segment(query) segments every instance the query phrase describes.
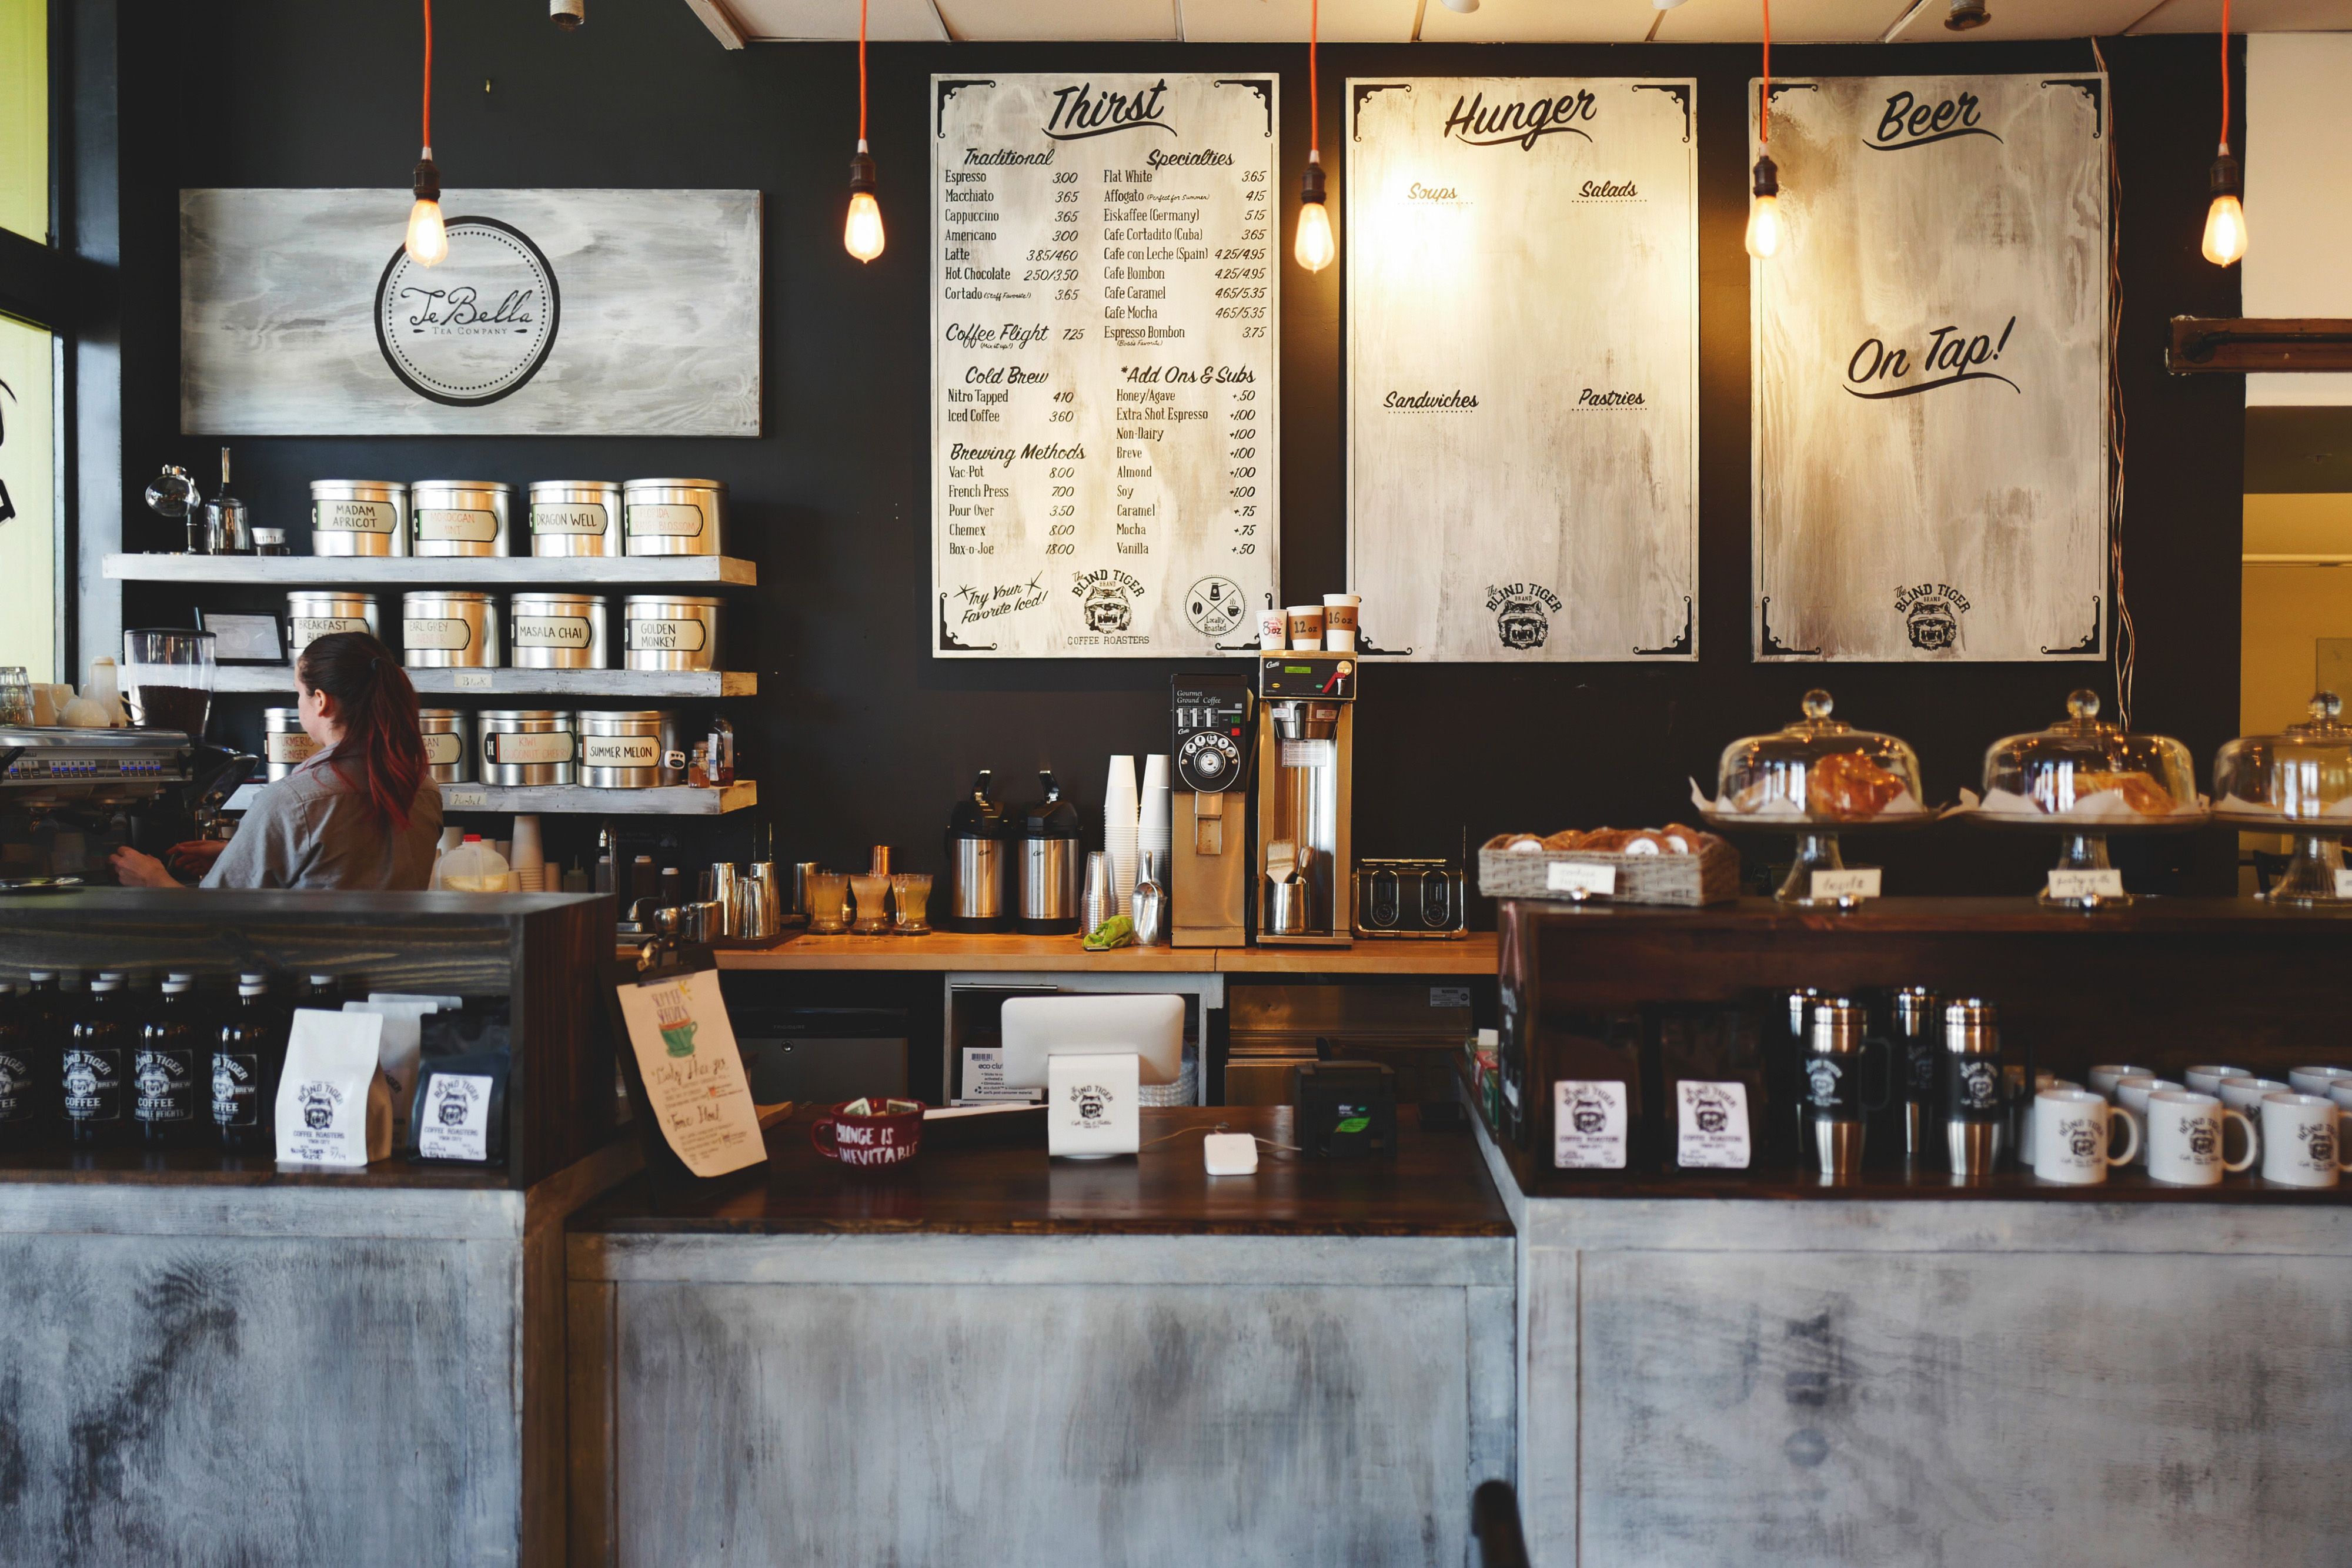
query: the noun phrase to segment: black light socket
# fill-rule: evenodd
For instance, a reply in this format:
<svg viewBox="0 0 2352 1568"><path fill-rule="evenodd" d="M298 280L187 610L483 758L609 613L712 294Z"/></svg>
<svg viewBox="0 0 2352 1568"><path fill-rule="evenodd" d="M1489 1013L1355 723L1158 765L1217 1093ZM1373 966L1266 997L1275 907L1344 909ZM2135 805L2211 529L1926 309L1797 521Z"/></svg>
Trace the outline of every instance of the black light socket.
<svg viewBox="0 0 2352 1568"><path fill-rule="evenodd" d="M420 160L415 167L412 184L414 199L438 202L442 193L436 165L428 156Z"/></svg>
<svg viewBox="0 0 2352 1568"><path fill-rule="evenodd" d="M1310 158L1302 176L1300 193L1302 204L1326 204L1326 178L1324 171L1318 161Z"/></svg>
<svg viewBox="0 0 2352 1568"><path fill-rule="evenodd" d="M876 164L869 153L862 148L854 155L850 167L850 190L852 193L872 193L876 189Z"/></svg>
<svg viewBox="0 0 2352 1568"><path fill-rule="evenodd" d="M1766 154L1759 157L1753 170L1752 194L1756 197L1778 197L1777 164Z"/></svg>
<svg viewBox="0 0 2352 1568"><path fill-rule="evenodd" d="M2224 151L2213 162L2210 172L2210 193L2213 197L2227 196L2242 198L2243 191L2242 166L2239 160Z"/></svg>

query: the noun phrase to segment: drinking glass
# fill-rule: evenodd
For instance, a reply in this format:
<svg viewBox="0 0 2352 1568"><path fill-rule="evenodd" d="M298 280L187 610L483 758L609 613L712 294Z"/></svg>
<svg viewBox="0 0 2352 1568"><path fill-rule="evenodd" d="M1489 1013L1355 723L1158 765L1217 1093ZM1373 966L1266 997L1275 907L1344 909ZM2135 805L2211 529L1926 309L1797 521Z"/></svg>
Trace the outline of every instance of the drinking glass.
<svg viewBox="0 0 2352 1568"><path fill-rule="evenodd" d="M857 917L851 930L856 935L882 935L890 932L890 920L886 908L892 878L887 875L865 873L852 873L849 878L856 898Z"/></svg>
<svg viewBox="0 0 2352 1568"><path fill-rule="evenodd" d="M928 934L931 929L926 918L932 881L931 874L898 873L891 877L897 917L896 930L901 935Z"/></svg>
<svg viewBox="0 0 2352 1568"><path fill-rule="evenodd" d="M196 629L163 629L125 630L122 680L133 726L184 732L199 740L203 738L217 679L216 640L214 633Z"/></svg>
<svg viewBox="0 0 2352 1568"><path fill-rule="evenodd" d="M849 879L846 873L831 872L812 872L807 877L809 933L820 935L841 934L848 929L846 912Z"/></svg>
<svg viewBox="0 0 2352 1568"><path fill-rule="evenodd" d="M0 667L0 725L28 727L33 722L33 701L27 669L21 666Z"/></svg>

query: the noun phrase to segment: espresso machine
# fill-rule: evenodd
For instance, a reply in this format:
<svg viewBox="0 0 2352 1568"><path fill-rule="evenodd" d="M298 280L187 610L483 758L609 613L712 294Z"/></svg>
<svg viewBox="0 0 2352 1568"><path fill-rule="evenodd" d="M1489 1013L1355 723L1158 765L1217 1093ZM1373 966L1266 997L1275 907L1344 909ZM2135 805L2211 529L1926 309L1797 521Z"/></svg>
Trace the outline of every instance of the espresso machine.
<svg viewBox="0 0 2352 1568"><path fill-rule="evenodd" d="M1260 654L1256 832L1250 862L1251 883L1256 892L1256 939L1260 944L1349 946L1351 941L1348 904L1351 871L1352 723L1359 664L1354 652L1269 652Z"/></svg>
<svg viewBox="0 0 2352 1568"><path fill-rule="evenodd" d="M1237 674L1201 674L1171 676L1173 777L1171 812L1171 943L1177 947L1239 946L1245 943L1250 888L1247 821L1248 763L1253 739L1253 695L1247 676Z"/></svg>
<svg viewBox="0 0 2352 1568"><path fill-rule="evenodd" d="M115 879L108 862L114 848L125 844L159 855L171 844L200 833L258 762L253 756L207 745L188 733L153 728L88 728L0 727L0 893L62 878L110 883Z"/></svg>

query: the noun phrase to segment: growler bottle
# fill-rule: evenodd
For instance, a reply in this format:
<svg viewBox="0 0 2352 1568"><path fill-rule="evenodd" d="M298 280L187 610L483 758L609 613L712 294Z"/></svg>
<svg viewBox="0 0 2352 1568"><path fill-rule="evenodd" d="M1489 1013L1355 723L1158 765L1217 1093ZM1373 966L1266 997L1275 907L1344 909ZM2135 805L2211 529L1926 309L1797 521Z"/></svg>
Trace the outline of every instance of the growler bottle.
<svg viewBox="0 0 2352 1568"><path fill-rule="evenodd" d="M142 1026L132 1072L132 1110L144 1146L153 1149L186 1146L195 1131L198 1103L199 1069L209 1051L198 1019L200 1005L192 974L167 975L159 999Z"/></svg>
<svg viewBox="0 0 2352 1568"><path fill-rule="evenodd" d="M126 976L105 971L93 980L83 998L63 1009L70 1019L69 1034L65 1042L60 1073L61 1104L68 1144L79 1149L113 1144L120 1136L124 1117L124 1099L138 1030L125 1008Z"/></svg>
<svg viewBox="0 0 2352 1568"><path fill-rule="evenodd" d="M35 1146L48 1120L40 1087L48 1074L41 1070L43 1053L28 1019L29 1009L12 985L0 984L0 1154L16 1153Z"/></svg>
<svg viewBox="0 0 2352 1568"><path fill-rule="evenodd" d="M270 998L265 974L248 973L239 977L238 999L220 1027L211 1059L211 1118L225 1151L268 1155L273 1148L274 1106L288 1040L285 1018Z"/></svg>

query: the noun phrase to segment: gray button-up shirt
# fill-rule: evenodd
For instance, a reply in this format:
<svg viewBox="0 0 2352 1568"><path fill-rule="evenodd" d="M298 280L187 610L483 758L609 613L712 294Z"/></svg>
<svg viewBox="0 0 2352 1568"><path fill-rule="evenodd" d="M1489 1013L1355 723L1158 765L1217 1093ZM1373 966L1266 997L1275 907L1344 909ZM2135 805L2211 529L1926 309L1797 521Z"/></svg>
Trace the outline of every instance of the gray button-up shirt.
<svg viewBox="0 0 2352 1568"><path fill-rule="evenodd" d="M320 754L299 767L285 779L264 788L201 885L205 887L418 891L427 888L442 828L440 787L428 778L421 779L405 830L389 833L367 799Z"/></svg>

